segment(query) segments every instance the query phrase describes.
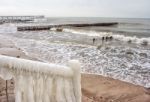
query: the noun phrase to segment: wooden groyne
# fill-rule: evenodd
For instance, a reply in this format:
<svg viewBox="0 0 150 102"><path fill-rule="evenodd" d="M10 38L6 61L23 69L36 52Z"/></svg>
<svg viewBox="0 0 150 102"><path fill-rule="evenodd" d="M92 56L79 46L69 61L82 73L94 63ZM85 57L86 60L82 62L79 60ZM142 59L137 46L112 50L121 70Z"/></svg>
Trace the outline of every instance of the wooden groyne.
<svg viewBox="0 0 150 102"><path fill-rule="evenodd" d="M50 30L51 27L47 26L20 26L22 27L17 27L17 30L20 31L30 31L43 30Z"/></svg>
<svg viewBox="0 0 150 102"><path fill-rule="evenodd" d="M27 26L18 26L17 29L19 31L25 31L32 30L30 31L41 30L50 30L51 28L58 27L83 27L96 26L113 26L119 24L116 22L113 22L109 23L98 23L84 24L65 24L51 25L46 25L40 26L42 25Z"/></svg>
<svg viewBox="0 0 150 102"><path fill-rule="evenodd" d="M113 26L119 24L116 22L112 22L108 23L98 23L84 24L67 24L63 26L66 26L78 27L82 27L95 26Z"/></svg>

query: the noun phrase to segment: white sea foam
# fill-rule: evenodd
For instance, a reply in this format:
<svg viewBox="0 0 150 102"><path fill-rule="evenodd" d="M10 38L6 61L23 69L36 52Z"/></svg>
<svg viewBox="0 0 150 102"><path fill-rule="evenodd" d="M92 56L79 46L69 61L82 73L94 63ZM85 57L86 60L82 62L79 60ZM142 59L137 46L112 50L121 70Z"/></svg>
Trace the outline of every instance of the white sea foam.
<svg viewBox="0 0 150 102"><path fill-rule="evenodd" d="M64 28L63 31L66 32L70 32L76 34L81 34L89 36L101 36L99 37L104 36L111 35L111 33L103 32L105 33L98 33L94 31L90 31L80 30L76 30L69 28L71 29L67 28Z"/></svg>
<svg viewBox="0 0 150 102"><path fill-rule="evenodd" d="M117 46L108 46L108 48L103 47L99 50L98 50L94 47L75 45L70 44L50 43L46 41L29 40L25 39L20 39L15 42L18 44L18 47L23 48L29 55L30 56L42 59L44 61L63 64L67 62L68 60L73 59L79 59L83 64L82 68L82 72L85 72L99 74L106 76L107 76L122 80L129 82L147 87L150 87L149 84L150 78L149 80L150 74L149 75L150 69L149 65L150 61L150 55L149 57L150 52L148 51L149 50L126 47L122 46L123 45ZM139 55L142 53L147 56L143 56Z"/></svg>
<svg viewBox="0 0 150 102"><path fill-rule="evenodd" d="M0 33L16 33L17 31L17 27L13 24L2 24L4 25L0 25Z"/></svg>
<svg viewBox="0 0 150 102"><path fill-rule="evenodd" d="M71 32L63 30L65 31L63 32L54 32L56 31L50 32L46 31L34 32L22 32L10 34L10 33L6 34L2 34L0 35L6 36L16 43L17 47L19 47L20 48L30 56L46 62L50 62L54 63L65 64L68 60L73 59L78 59L83 63L82 68L82 72L99 74L130 82L136 84L141 85L146 87L150 87L150 83L149 85L150 79L150 64L149 66L150 60L150 48L148 47L144 47L137 44L139 44L143 41L149 41L149 38L144 38L130 37L128 36L111 33L96 32L88 31L84 32L84 30L80 31L76 30L75 32L69 31ZM94 46L93 45L92 41L93 35L91 34L95 34L94 38L95 37L100 37L104 36L111 35L114 37L115 44L113 44L113 41L109 43L108 41L105 45L104 43L100 49L98 49ZM129 42L127 41L131 39L132 43L136 43L133 46L129 44L125 43L121 43L124 42ZM78 43L73 43L76 42ZM117 42L117 47L116 45Z"/></svg>

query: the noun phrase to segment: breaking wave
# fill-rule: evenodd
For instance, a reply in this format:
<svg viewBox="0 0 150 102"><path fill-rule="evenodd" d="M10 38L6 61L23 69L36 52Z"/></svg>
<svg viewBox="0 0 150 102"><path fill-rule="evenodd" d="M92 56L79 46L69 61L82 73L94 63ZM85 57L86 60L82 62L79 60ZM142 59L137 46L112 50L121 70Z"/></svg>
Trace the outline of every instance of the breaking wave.
<svg viewBox="0 0 150 102"><path fill-rule="evenodd" d="M69 32L75 34L79 34L95 37L102 37L111 36L116 40L127 42L138 44L149 44L150 46L150 37L146 38L139 38L136 36L128 36L115 33L115 34L111 32L99 32L93 31L79 30L73 29L69 28L71 29L67 28L64 28L63 31L65 32Z"/></svg>

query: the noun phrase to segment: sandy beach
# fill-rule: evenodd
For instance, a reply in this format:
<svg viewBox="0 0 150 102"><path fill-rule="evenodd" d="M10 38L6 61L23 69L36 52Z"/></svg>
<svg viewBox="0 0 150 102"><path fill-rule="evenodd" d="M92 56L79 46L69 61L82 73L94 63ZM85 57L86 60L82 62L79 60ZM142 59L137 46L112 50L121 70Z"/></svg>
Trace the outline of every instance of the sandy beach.
<svg viewBox="0 0 150 102"><path fill-rule="evenodd" d="M82 74L81 85L82 83L82 102L150 102L150 90L148 89L143 88L145 87L134 85L129 83L114 79L98 75L88 74ZM20 49L14 46L14 44L9 40L5 39L1 39L0 42L0 54L3 55L11 56L21 58L36 60L36 59L31 58L28 56L26 56L24 52ZM6 81L5 81L0 78L0 102L6 102ZM8 81L8 86L9 102L15 102L14 94L13 89L14 91L14 83L13 79Z"/></svg>

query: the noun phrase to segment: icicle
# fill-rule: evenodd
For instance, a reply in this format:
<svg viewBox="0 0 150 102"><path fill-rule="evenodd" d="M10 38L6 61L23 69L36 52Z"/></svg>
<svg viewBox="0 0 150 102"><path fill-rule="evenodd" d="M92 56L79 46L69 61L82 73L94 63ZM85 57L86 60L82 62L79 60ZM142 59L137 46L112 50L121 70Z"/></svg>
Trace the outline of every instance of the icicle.
<svg viewBox="0 0 150 102"><path fill-rule="evenodd" d="M47 89L48 91L47 87L48 89L47 85L48 87L47 82L47 77L45 77L44 82L44 86L45 84L44 89L43 102L50 102L50 100L49 95Z"/></svg>
<svg viewBox="0 0 150 102"><path fill-rule="evenodd" d="M34 93L33 88L34 86L33 83L34 85L33 80L34 80L32 76L29 76L28 81L28 94L27 98L28 96L28 101L26 102L35 102L34 97Z"/></svg>
<svg viewBox="0 0 150 102"><path fill-rule="evenodd" d="M65 96L67 101L65 102L78 102L74 100L76 99L74 98L75 96L73 93L73 87L70 86L70 81L66 79L64 81L65 85L65 89L64 87L65 92ZM71 93L71 91L72 91L72 92Z"/></svg>
<svg viewBox="0 0 150 102"><path fill-rule="evenodd" d="M16 94L15 98L15 102L23 102L22 99L22 92L21 87L23 87L20 82L22 77L21 76L17 76L16 78L15 76L15 94Z"/></svg>
<svg viewBox="0 0 150 102"><path fill-rule="evenodd" d="M57 102L66 102L64 94L64 82L63 78L59 77L56 79L56 86L57 84L56 89L56 98Z"/></svg>
<svg viewBox="0 0 150 102"><path fill-rule="evenodd" d="M43 102L52 102L51 99L52 94L52 90L53 84L52 83L53 79L49 77L49 79L48 77L46 81L45 94L46 94L44 99L46 100Z"/></svg>
<svg viewBox="0 0 150 102"><path fill-rule="evenodd" d="M15 93L15 102L22 102L21 93L19 90L16 90Z"/></svg>
<svg viewBox="0 0 150 102"><path fill-rule="evenodd" d="M75 96L73 84L72 80L69 81L69 85L71 88L70 89L70 93L72 100L72 102L77 102L75 98Z"/></svg>

